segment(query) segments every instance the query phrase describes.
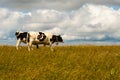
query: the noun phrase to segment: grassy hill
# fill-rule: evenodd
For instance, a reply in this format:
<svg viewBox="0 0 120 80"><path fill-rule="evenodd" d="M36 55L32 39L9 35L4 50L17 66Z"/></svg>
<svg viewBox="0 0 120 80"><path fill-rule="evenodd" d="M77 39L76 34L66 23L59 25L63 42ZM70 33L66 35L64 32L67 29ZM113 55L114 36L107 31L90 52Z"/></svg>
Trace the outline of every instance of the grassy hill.
<svg viewBox="0 0 120 80"><path fill-rule="evenodd" d="M35 49L29 52L27 49L27 47L22 47L17 51L15 47L16 46L0 46L0 80L120 80L120 46L96 46L86 45L83 45L79 46L56 46L54 47L54 51L50 51L49 47L42 47L41 45L39 49L33 48Z"/></svg>

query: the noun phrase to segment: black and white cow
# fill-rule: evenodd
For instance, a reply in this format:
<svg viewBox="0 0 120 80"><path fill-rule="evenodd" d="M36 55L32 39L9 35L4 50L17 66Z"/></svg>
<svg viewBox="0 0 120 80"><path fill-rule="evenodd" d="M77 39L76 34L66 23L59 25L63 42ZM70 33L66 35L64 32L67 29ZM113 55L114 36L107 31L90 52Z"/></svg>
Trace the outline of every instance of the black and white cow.
<svg viewBox="0 0 120 80"><path fill-rule="evenodd" d="M36 45L38 49L38 44L43 44L44 46L49 45L52 51L52 44L56 42L58 45L58 42L63 42L63 40L61 36L59 35L54 35L50 33L36 32L32 32L34 31L30 32L16 32L16 34L15 34L18 40L16 44L16 48L18 49L18 47L22 41L23 42L26 43L28 46L28 50L30 51L32 47L32 45Z"/></svg>

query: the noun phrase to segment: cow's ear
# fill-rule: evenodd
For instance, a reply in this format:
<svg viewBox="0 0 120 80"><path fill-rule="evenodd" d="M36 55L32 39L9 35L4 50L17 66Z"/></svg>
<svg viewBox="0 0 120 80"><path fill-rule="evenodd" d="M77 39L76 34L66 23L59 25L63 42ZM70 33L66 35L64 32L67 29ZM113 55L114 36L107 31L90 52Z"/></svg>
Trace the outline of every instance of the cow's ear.
<svg viewBox="0 0 120 80"><path fill-rule="evenodd" d="M15 35L18 35L19 33L20 32L15 32Z"/></svg>
<svg viewBox="0 0 120 80"><path fill-rule="evenodd" d="M43 32L39 32L40 36L42 33Z"/></svg>

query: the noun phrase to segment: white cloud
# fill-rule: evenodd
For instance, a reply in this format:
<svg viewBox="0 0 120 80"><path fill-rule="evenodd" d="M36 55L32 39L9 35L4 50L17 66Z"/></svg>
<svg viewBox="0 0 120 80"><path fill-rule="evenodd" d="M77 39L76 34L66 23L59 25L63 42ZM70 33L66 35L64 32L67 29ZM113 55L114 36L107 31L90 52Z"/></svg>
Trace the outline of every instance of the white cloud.
<svg viewBox="0 0 120 80"><path fill-rule="evenodd" d="M31 14L33 15L30 22L34 24L34 22L38 22L37 24L40 24L37 26L36 24L36 29L34 28L35 30L41 30L49 32L58 33L62 34L69 35L68 37L64 36L64 37L66 40L69 36L69 39L82 39L80 38L87 39L101 39L107 37L105 36L114 37L119 31L119 26L120 12L119 10L117 11L109 7L108 7L101 5L97 5L87 4L77 10L69 12L61 12L53 10L38 10L34 13ZM114 36L111 36L112 35Z"/></svg>
<svg viewBox="0 0 120 80"><path fill-rule="evenodd" d="M1 22L0 27L0 38L5 38L5 36L9 35L9 32L15 29L17 29L17 26L19 26L19 19L23 17L20 12L10 11L8 9L0 8L0 24Z"/></svg>
<svg viewBox="0 0 120 80"><path fill-rule="evenodd" d="M32 12L25 13L14 11L9 11L11 10L1 8L0 11L1 17L0 15L1 26L3 27L0 27L0 38L2 38L2 36L6 35L16 30L18 30L20 29L24 31L30 31L34 30L35 31L39 31L48 32L56 34L62 34L63 38L67 40L81 39L92 40L99 40L104 39L109 37L117 39L120 39L119 32L120 34L120 25L119 27L120 19L120 10L115 10L109 7L102 5L86 4L78 9L78 10L69 11L69 12L53 10L54 9L41 9L30 11ZM8 31L5 31L6 30Z"/></svg>

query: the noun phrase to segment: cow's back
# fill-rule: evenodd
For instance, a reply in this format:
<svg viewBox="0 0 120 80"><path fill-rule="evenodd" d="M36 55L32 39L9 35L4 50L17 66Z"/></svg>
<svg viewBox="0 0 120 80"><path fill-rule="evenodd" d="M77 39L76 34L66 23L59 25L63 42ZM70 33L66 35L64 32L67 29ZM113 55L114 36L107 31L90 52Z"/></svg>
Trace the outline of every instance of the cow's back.
<svg viewBox="0 0 120 80"><path fill-rule="evenodd" d="M30 39L35 40L37 40L37 36L39 35L39 32L29 31L31 32L28 32L30 36L29 35Z"/></svg>

